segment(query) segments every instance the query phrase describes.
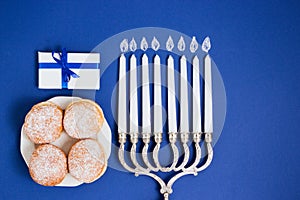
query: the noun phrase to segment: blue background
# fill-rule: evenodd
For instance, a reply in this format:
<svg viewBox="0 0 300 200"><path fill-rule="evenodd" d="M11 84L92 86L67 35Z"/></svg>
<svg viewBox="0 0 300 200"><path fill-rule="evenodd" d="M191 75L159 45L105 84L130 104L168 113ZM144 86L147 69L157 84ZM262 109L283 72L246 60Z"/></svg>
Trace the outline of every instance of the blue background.
<svg viewBox="0 0 300 200"><path fill-rule="evenodd" d="M159 199L158 186L153 180L143 177L136 178L131 174L109 169L101 179L94 183L74 188L42 187L32 181L19 151L19 143L20 129L27 111L36 103L58 95L71 95L71 91L63 90L38 90L37 85L37 62L36 51L57 49L62 46L73 51L89 52L100 42L113 35L129 29L148 26L164 27L176 30L191 36L196 34L202 38L208 34L212 39L213 47L210 53L217 64L224 80L227 96L227 114L223 132L215 148L215 157L211 166L197 177L189 176L175 183L171 199L273 199L300 199L299 179L300 175L300 152L298 148L300 141L299 131L300 109L299 99L300 95L299 77L300 73L300 23L299 0L276 1L159 1L153 0L149 3L134 0L126 2L112 0L108 1L16 1L0 1L0 65L1 69L0 144L1 153L0 166L0 199L99 199ZM103 107L109 121L113 123L110 111L111 77L116 77L116 61L113 67L103 75L101 89L96 99Z"/></svg>

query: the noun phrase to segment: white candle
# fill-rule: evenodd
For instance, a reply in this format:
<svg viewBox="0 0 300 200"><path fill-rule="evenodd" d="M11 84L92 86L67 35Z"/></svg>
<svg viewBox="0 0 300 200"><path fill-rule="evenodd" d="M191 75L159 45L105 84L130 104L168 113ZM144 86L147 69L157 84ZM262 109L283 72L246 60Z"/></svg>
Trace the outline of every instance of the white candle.
<svg viewBox="0 0 300 200"><path fill-rule="evenodd" d="M161 92L161 76L160 57L157 55L155 55L154 60L154 123L154 133L161 133L163 132L162 121L162 111Z"/></svg>
<svg viewBox="0 0 300 200"><path fill-rule="evenodd" d="M146 54L143 54L142 59L142 129L143 133L151 133L151 122L150 103L149 84L149 75L148 58Z"/></svg>
<svg viewBox="0 0 300 200"><path fill-rule="evenodd" d="M189 131L189 123L188 104L188 98L187 71L187 63L186 58L183 54L180 59L180 71L181 75L180 84L180 129L181 133L188 133Z"/></svg>
<svg viewBox="0 0 300 200"><path fill-rule="evenodd" d="M127 108L126 103L126 59L123 53L122 53L119 59L119 87L118 106L118 132L121 133L126 133L127 131L126 122L127 124L126 117L126 111L127 113L126 106Z"/></svg>
<svg viewBox="0 0 300 200"><path fill-rule="evenodd" d="M200 85L199 66L199 60L197 56L196 55L193 59L192 64L193 64L192 77L193 90L192 97L192 102L193 102L192 106L193 122L193 127L192 131L195 133L197 133L201 132L201 111L200 90Z"/></svg>
<svg viewBox="0 0 300 200"><path fill-rule="evenodd" d="M175 90L174 73L174 60L172 56L171 55L168 57L167 64L168 68L167 75L168 96L168 127L169 133L176 133L177 131L176 104Z"/></svg>
<svg viewBox="0 0 300 200"><path fill-rule="evenodd" d="M137 87L137 76L136 71L137 61L135 55L133 54L130 59L130 128L130 133L138 133L138 112Z"/></svg>
<svg viewBox="0 0 300 200"><path fill-rule="evenodd" d="M207 54L204 59L204 83L205 87L204 92L204 132L207 133L212 133L213 131L213 119L212 100L212 83L211 64L211 59L209 55Z"/></svg>

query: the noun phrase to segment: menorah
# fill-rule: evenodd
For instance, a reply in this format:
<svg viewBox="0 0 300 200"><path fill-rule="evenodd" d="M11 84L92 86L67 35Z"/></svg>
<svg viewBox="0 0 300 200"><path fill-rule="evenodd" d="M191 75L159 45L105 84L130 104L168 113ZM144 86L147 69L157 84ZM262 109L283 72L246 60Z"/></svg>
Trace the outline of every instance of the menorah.
<svg viewBox="0 0 300 200"><path fill-rule="evenodd" d="M141 131L139 131L138 124L138 106L137 99L132 97L137 88L137 60L135 54L130 55L130 70L129 91L130 97L129 110L126 101L127 88L126 85L126 58L124 54L129 50L135 52L138 46L133 38L129 43L126 38L120 43L121 55L119 61L119 85L118 108L118 128L120 148L118 153L119 159L123 167L137 176L142 175L151 177L157 181L161 186L160 193L163 194L165 200L169 199L169 195L173 192L172 187L175 181L183 176L191 174L196 176L199 172L205 169L209 166L213 159L212 136L213 131L212 100L212 93L211 59L208 53L211 46L209 38L205 38L202 44L202 49L206 54L203 60L204 95L203 108L203 127L201 121L201 106L202 100L200 97L200 62L196 54L192 60L192 109L189 109L187 71L187 59L185 55L180 55L180 96L179 100L180 106L180 129L178 132L177 125L175 81L174 59L171 54L167 58L167 95L168 135L173 161L170 165L164 166L160 163L159 156L163 135L163 130L162 109L159 109L162 105L161 84L161 63L159 55L156 53L154 57L153 72L153 76L154 84L153 88L154 98L154 106L158 109L154 109L153 114L153 128L151 128L151 117L149 83L149 64L146 52L148 44L144 36L141 41L140 47L144 52L142 56L142 124ZM131 143L130 156L130 165L125 158L125 145L127 141L127 134L129 134ZM157 171L166 172L175 172L175 175L167 182L157 175ZM143 143L142 154L142 161L137 159L137 145L139 141L140 135ZM193 37L190 46L190 52L195 53L199 47L195 37ZM190 153L189 144L188 146L191 137L194 147L194 159L191 164L189 161ZM155 146L153 150L151 163L149 157L149 146L152 136L154 136ZM154 37L151 43L151 48L156 52L159 50L160 44L158 40ZM183 37L180 37L177 47L180 52L184 51L186 46ZM169 36L166 45L166 49L171 52L174 47L173 39ZM201 149L204 145L207 149L207 159L202 163L201 161L202 153ZM181 162L179 156L178 140L180 139L184 154ZM189 121L189 112L192 112L192 127L190 132ZM127 128L127 111L129 111L129 131ZM203 146L199 145L204 137Z"/></svg>

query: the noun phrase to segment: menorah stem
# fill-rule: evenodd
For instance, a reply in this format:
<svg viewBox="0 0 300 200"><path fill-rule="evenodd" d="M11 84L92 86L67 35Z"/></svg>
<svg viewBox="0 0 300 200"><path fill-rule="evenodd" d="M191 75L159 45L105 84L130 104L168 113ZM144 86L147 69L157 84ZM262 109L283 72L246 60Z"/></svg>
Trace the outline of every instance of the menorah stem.
<svg viewBox="0 0 300 200"><path fill-rule="evenodd" d="M132 162L135 167L141 171L146 171L149 169L146 169L139 164L136 158L136 145L138 142L138 133L131 133L130 136L130 141L132 144L132 146L130 152L130 157Z"/></svg>
<svg viewBox="0 0 300 200"><path fill-rule="evenodd" d="M125 150L124 152L125 147L125 143L121 143L120 146L118 153L118 155L120 162L125 169L133 173L135 173L135 170L126 164L125 158L124 156Z"/></svg>
<svg viewBox="0 0 300 200"><path fill-rule="evenodd" d="M177 147L175 143L171 143L171 147L173 154L173 162L169 169L169 171L170 171L174 170L178 162L179 156L178 148Z"/></svg>
<svg viewBox="0 0 300 200"><path fill-rule="evenodd" d="M189 155L190 155L188 144L187 146L188 140L189 138L188 133L181 133L181 140L184 150L184 157L183 161L180 166L177 167L173 170L175 171L179 171L183 169L184 169L184 168L187 164L189 159Z"/></svg>
<svg viewBox="0 0 300 200"><path fill-rule="evenodd" d="M150 170L151 171L157 172L159 170L158 168L153 166L149 161L148 156L148 151L150 140L150 133L143 133L142 136L143 138L144 146L142 150L142 157L145 164Z"/></svg>
<svg viewBox="0 0 300 200"><path fill-rule="evenodd" d="M171 171L170 167L162 167L159 161L158 154L159 156L160 145L162 141L162 133L155 133L154 135L154 139L156 143L156 145L153 152L153 158L156 165L159 170L163 172L167 172Z"/></svg>
<svg viewBox="0 0 300 200"><path fill-rule="evenodd" d="M138 162L136 158L136 143L133 143L131 148L130 155L131 160L133 164L136 168L137 170L142 171L149 171L149 169L147 169L141 166Z"/></svg>
<svg viewBox="0 0 300 200"><path fill-rule="evenodd" d="M169 200L169 193L164 193L164 200Z"/></svg>
<svg viewBox="0 0 300 200"><path fill-rule="evenodd" d="M207 151L208 152L207 155L207 159L204 165L202 165L199 169L198 167L197 172L203 171L205 169L210 165L213 159L213 150L211 142L212 142L212 133L205 133L205 139Z"/></svg>
<svg viewBox="0 0 300 200"><path fill-rule="evenodd" d="M196 168L199 163L201 159L201 146L200 148L201 135L202 133L195 132L197 133L193 133L193 142L195 143L195 147L196 155L194 163L189 167L187 169L183 169L183 171L195 170L194 171L196 176L197 174L197 168Z"/></svg>
<svg viewBox="0 0 300 200"><path fill-rule="evenodd" d="M160 147L160 143L157 143L154 148L153 153L153 159L155 164L160 171L162 169L162 165L161 167L158 156Z"/></svg>
<svg viewBox="0 0 300 200"><path fill-rule="evenodd" d="M153 158L154 162L158 169L161 169L162 168L159 161L158 154L160 147L160 145L162 141L162 133L154 133L154 139L156 143L156 145L153 151Z"/></svg>
<svg viewBox="0 0 300 200"><path fill-rule="evenodd" d="M169 135L169 139L171 147L173 154L173 162L171 166L170 167L169 171L170 171L174 170L178 162L179 156L178 148L177 147L175 143L176 143L177 139L177 133L174 133L170 132Z"/></svg>

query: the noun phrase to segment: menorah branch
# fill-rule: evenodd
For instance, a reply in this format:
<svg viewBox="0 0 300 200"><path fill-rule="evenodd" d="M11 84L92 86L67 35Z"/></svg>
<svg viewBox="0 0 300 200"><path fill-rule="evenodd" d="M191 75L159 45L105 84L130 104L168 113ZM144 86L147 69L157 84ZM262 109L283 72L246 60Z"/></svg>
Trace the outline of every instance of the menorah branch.
<svg viewBox="0 0 300 200"><path fill-rule="evenodd" d="M127 137L122 132L119 136L119 141L123 141L120 145L119 152L119 158L120 162L125 169L133 173L137 176L139 175L143 175L151 177L155 180L160 184L161 188L160 192L164 195L164 199L169 199L169 195L173 192L172 187L175 182L180 178L186 175L197 175L197 173L207 168L211 164L213 157L213 150L211 145L212 139L212 133L205 133L205 143L208 153L206 161L202 166L198 167L196 166L199 164L201 157L201 148L199 144L200 143L201 133L194 133L193 142L195 143L196 153L196 157L194 163L190 167L186 168L183 166L179 173L178 173L173 177L169 180L167 184L158 176L150 172L152 171L155 172L155 171L148 168L144 168L137 163L136 158L134 154L136 154L136 144L132 144L131 152L131 162L135 165L136 169L131 167L126 163L124 156L125 152L124 148L125 146L126 140L123 139ZM145 144L144 148L148 149L148 144ZM174 165L174 161L173 163L172 165Z"/></svg>
<svg viewBox="0 0 300 200"><path fill-rule="evenodd" d="M213 150L211 144L211 133L206 133L205 136L205 141L206 147L208 152L206 161L201 167L194 169L196 168L189 168L188 170L184 170L181 172L177 174L173 177L171 178L167 184L167 188L172 188L172 187L176 180L177 180L181 177L187 175L192 175L192 174L196 176L198 171L199 172L204 170L211 164L213 157Z"/></svg>
<svg viewBox="0 0 300 200"><path fill-rule="evenodd" d="M144 146L142 150L142 157L143 161L147 167L150 171L155 171L156 173L159 169L158 168L153 166L149 161L148 155L148 151L150 140L150 133L149 135L149 139L148 137L148 133L146 137L144 133L143 135L143 138Z"/></svg>

